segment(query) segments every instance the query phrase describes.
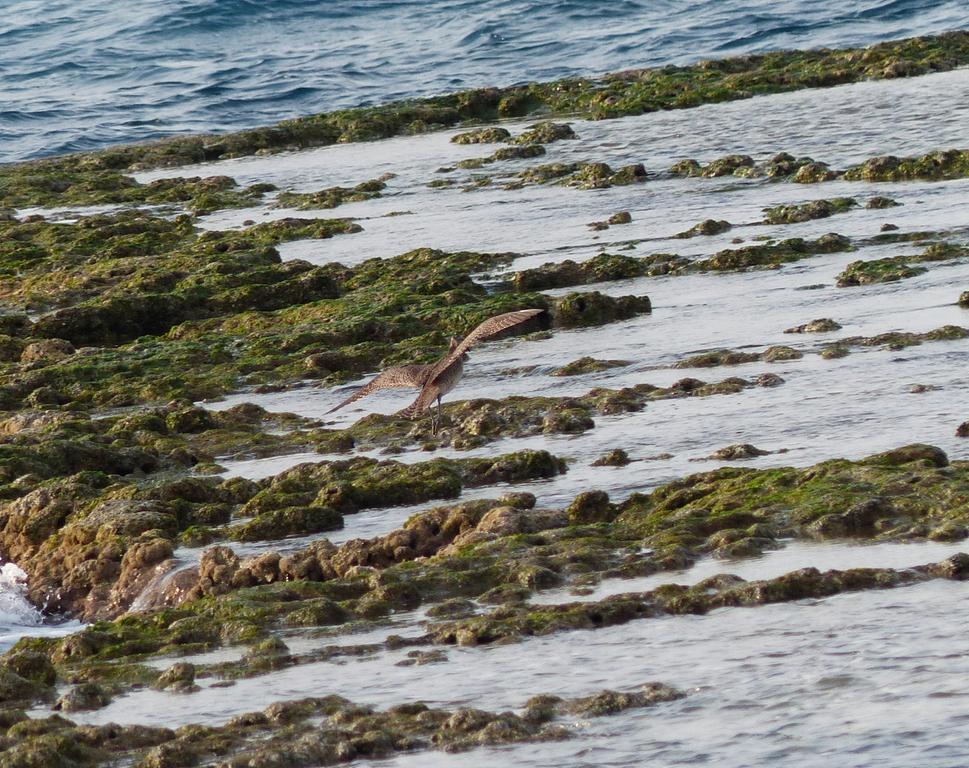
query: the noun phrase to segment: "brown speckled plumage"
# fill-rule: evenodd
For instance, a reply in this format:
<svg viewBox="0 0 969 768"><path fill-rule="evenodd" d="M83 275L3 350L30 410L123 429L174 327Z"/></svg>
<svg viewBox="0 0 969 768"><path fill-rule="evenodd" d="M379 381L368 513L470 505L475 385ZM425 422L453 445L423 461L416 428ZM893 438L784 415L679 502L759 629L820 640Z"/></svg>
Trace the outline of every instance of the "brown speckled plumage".
<svg viewBox="0 0 969 768"><path fill-rule="evenodd" d="M399 415L411 418L421 415L437 400L440 406L440 398L455 387L463 374L463 364L464 356L473 344L529 319L545 311L541 309L527 309L497 315L484 321L473 330L439 362L435 364L416 400L408 407L400 411Z"/></svg>
<svg viewBox="0 0 969 768"><path fill-rule="evenodd" d="M460 342L452 338L449 352L436 363L424 365L408 365L391 368L383 371L349 397L329 411L331 413L379 389L407 387L416 387L421 389L417 398L411 405L398 413L411 419L426 412L435 401L440 405L440 398L454 389L463 375L464 361L472 345L533 317L545 311L541 309L527 309L502 314L489 318L480 324Z"/></svg>

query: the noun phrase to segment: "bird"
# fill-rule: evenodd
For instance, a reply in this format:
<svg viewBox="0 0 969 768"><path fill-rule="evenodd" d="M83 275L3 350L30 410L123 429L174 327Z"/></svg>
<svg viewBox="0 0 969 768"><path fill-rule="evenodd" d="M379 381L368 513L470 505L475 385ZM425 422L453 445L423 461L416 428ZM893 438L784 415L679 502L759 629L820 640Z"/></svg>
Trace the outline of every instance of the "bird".
<svg viewBox="0 0 969 768"><path fill-rule="evenodd" d="M468 350L476 343L523 322L545 311L544 309L523 309L494 316L482 322L461 340L451 336L448 352L436 362L422 365L414 364L394 367L384 370L358 390L326 413L331 413L377 390L391 388L414 387L421 390L412 404L398 412L397 415L412 419L423 414L437 401L438 409L438 424L441 417L441 400L443 396L453 390L460 380L464 371L464 362L468 357ZM432 417L432 432L436 430Z"/></svg>

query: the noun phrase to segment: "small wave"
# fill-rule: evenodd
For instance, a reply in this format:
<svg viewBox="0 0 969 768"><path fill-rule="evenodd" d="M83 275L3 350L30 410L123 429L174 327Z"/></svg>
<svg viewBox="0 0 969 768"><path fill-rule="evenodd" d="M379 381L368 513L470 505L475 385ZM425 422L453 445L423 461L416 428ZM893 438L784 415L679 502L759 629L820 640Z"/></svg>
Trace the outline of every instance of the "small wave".
<svg viewBox="0 0 969 768"><path fill-rule="evenodd" d="M26 599L27 574L14 563L6 563L0 567L0 632L13 627L27 627L40 625L43 620L41 614Z"/></svg>

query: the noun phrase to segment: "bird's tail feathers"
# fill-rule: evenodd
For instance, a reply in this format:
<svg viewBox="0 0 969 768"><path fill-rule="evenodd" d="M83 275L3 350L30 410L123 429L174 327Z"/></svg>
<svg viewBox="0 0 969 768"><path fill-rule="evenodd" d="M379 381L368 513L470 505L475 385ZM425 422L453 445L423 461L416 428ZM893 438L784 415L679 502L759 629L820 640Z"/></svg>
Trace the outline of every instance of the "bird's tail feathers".
<svg viewBox="0 0 969 768"><path fill-rule="evenodd" d="M395 415L410 419L416 418L426 412L438 396L439 392L436 386L426 386L420 393L413 403L400 411Z"/></svg>

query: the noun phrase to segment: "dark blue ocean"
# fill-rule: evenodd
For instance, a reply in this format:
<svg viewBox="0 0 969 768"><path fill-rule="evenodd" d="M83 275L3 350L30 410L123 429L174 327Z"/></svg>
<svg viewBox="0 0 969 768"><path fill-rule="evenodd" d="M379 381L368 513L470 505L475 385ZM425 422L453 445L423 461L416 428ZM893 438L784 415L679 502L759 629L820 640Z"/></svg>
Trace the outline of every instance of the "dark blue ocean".
<svg viewBox="0 0 969 768"><path fill-rule="evenodd" d="M612 0L603 3L574 0L362 0L358 2L312 2L297 0L15 0L0 1L0 163L182 133L234 130L315 112L483 85L501 85L781 48L854 45L969 26L969 4L964 0L781 0Z"/></svg>

